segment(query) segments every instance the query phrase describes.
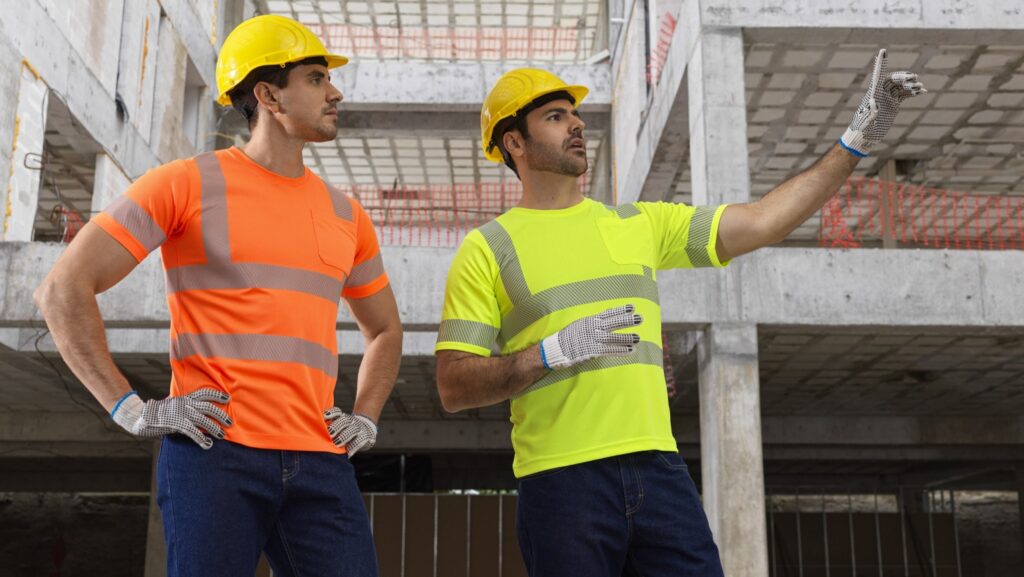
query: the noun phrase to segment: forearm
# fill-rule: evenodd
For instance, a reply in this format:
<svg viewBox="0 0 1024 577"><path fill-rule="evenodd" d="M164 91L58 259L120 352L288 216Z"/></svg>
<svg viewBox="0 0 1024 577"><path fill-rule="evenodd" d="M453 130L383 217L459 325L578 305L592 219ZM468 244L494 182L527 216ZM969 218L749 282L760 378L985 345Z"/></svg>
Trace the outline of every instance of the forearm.
<svg viewBox="0 0 1024 577"><path fill-rule="evenodd" d="M59 352L70 369L108 412L112 410L118 400L131 389L130 384L117 368L109 352L102 320L95 295L85 287L66 286L56 283L45 282L36 293L35 298Z"/></svg>
<svg viewBox="0 0 1024 577"><path fill-rule="evenodd" d="M402 332L400 327L384 331L371 338L366 339L365 353L358 373L356 397L352 412L364 415L377 422L394 386L398 374L402 350Z"/></svg>
<svg viewBox="0 0 1024 577"><path fill-rule="evenodd" d="M449 412L492 405L506 400L527 388L549 372L544 366L541 357L539 344L511 355L496 357L484 357L468 354L453 358L444 363L444 369L438 371L438 384L443 406Z"/></svg>
<svg viewBox="0 0 1024 577"><path fill-rule="evenodd" d="M782 183L754 204L754 208L762 213L766 234L776 242L781 241L822 207L827 200L832 197L851 174L859 159L836 144L808 169Z"/></svg>

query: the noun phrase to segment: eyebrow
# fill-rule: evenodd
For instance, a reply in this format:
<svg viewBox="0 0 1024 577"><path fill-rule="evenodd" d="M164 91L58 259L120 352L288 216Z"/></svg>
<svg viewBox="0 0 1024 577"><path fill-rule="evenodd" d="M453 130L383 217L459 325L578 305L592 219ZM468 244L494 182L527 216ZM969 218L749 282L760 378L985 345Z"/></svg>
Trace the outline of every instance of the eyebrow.
<svg viewBox="0 0 1024 577"><path fill-rule="evenodd" d="M316 78L323 78L327 76L323 72L318 70L314 70L307 74L307 78L313 79Z"/></svg>
<svg viewBox="0 0 1024 577"><path fill-rule="evenodd" d="M569 110L562 107L547 109L544 113L545 117L546 116L553 113L558 113L565 114L570 112ZM579 117L579 113L577 109L573 109L571 112L572 115Z"/></svg>

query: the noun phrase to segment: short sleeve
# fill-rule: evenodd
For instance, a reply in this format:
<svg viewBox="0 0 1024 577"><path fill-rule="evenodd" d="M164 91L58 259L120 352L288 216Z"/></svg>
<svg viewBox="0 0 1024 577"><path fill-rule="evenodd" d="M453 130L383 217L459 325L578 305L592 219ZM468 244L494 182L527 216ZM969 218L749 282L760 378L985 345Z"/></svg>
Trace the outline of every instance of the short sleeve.
<svg viewBox="0 0 1024 577"><path fill-rule="evenodd" d="M489 357L500 327L500 312L495 290L498 268L492 254L478 231L472 231L463 242L456 254L448 274L443 309L435 351L452 350L467 352Z"/></svg>
<svg viewBox="0 0 1024 577"><path fill-rule="evenodd" d="M384 267L376 232L370 217L356 200L349 198L352 207L353 219L356 229L356 247L352 270L345 283L342 296L346 298L365 298L377 293L390 283Z"/></svg>
<svg viewBox="0 0 1024 577"><path fill-rule="evenodd" d="M725 267L729 261L721 262L717 255L716 246L720 219L727 205L707 207L703 206L694 207L679 203L654 202L656 203L639 202L635 205L651 222L658 255L657 269L713 267Z"/></svg>
<svg viewBox="0 0 1024 577"><path fill-rule="evenodd" d="M179 160L150 170L130 185L123 195L113 202L92 220L121 244L140 262L149 254L177 232L185 221L191 192L192 181L187 161Z"/></svg>

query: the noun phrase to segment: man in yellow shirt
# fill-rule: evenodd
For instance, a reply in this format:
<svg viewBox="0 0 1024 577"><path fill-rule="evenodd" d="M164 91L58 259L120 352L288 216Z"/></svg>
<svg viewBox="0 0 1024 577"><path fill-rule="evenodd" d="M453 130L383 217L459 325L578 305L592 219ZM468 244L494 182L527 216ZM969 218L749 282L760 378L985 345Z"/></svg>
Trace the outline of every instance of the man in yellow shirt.
<svg viewBox="0 0 1024 577"><path fill-rule="evenodd" d="M886 73L884 49L876 58L871 85L846 135L808 170L788 180L755 203L708 207L639 202L611 208L581 196L576 181L588 168L583 133L585 125L576 108L589 92L582 86L569 86L549 72L535 69L514 69L499 79L484 102L481 117L482 141L487 159L507 164L523 182L523 195L519 205L467 235L450 268L437 345L437 383L444 408L452 412L510 400L515 474L519 480L517 526L521 550L531 577L722 575L721 563L700 500L672 434L664 377L657 271L671 268L722 267L732 258L781 240L823 205L851 173L860 158L886 134L903 100L924 91L911 72ZM501 356L490 354L497 343Z"/></svg>

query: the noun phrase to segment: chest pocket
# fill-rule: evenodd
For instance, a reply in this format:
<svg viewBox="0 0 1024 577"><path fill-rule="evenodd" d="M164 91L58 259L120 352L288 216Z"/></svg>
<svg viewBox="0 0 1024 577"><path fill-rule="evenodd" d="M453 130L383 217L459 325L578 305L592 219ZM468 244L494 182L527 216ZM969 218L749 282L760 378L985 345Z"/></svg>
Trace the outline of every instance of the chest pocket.
<svg viewBox="0 0 1024 577"><path fill-rule="evenodd" d="M601 218L596 222L605 247L612 261L618 264L627 265L640 265L655 268L655 256L653 235L647 221L640 216L631 218L623 219L617 217Z"/></svg>
<svg viewBox="0 0 1024 577"><path fill-rule="evenodd" d="M335 217L328 217L320 216L314 213L312 216L314 233L316 238L317 255L322 263L337 270L346 278L351 272L355 256L356 238L353 224L341 220Z"/></svg>

